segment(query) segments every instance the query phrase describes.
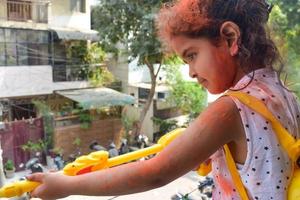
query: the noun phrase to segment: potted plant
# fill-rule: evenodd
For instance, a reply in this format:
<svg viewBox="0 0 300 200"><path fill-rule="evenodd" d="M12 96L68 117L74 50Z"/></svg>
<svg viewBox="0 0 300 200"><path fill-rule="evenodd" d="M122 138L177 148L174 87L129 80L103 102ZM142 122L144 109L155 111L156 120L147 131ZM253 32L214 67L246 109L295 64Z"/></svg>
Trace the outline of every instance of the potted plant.
<svg viewBox="0 0 300 200"><path fill-rule="evenodd" d="M5 164L4 167L5 173L7 178L11 178L14 177L15 169L14 164L12 160L8 159Z"/></svg>

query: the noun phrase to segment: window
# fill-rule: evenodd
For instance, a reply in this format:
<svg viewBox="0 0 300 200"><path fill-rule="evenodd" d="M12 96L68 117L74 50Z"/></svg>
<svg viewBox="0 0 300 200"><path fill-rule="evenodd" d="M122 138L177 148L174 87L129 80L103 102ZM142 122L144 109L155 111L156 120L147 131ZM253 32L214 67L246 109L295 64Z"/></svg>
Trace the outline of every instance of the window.
<svg viewBox="0 0 300 200"><path fill-rule="evenodd" d="M158 92L157 94L157 98L160 99L165 99L165 93L162 92Z"/></svg>
<svg viewBox="0 0 300 200"><path fill-rule="evenodd" d="M66 49L64 45L60 43L54 43L54 64L52 67L53 67L53 81L56 82L60 82L67 81L67 73L66 64L67 66L66 59L66 53L67 55Z"/></svg>
<svg viewBox="0 0 300 200"><path fill-rule="evenodd" d="M6 64L10 66L14 66L17 65L17 55L16 44L14 43L7 43L6 46Z"/></svg>
<svg viewBox="0 0 300 200"><path fill-rule="evenodd" d="M5 64L5 54L6 56L5 49L5 42L4 29L0 29L0 66L6 65Z"/></svg>
<svg viewBox="0 0 300 200"><path fill-rule="evenodd" d="M48 31L30 30L22 29L0 28L0 66L5 66L28 65L48 65L50 61L49 57L50 53L50 45L49 33Z"/></svg>
<svg viewBox="0 0 300 200"><path fill-rule="evenodd" d="M139 99L147 99L149 95L150 91L149 89L143 88L138 88L138 93Z"/></svg>
<svg viewBox="0 0 300 200"><path fill-rule="evenodd" d="M11 108L12 113L12 117L13 121L15 119L19 120L26 119L34 118L36 117L36 113L34 109L34 105L32 104L17 104L19 105L12 104L12 110Z"/></svg>
<svg viewBox="0 0 300 200"><path fill-rule="evenodd" d="M18 64L21 65L26 65L30 64L28 62L29 55L28 54L28 50L27 52L28 47L27 44L22 44L24 45L19 45L18 52L17 50L18 58Z"/></svg>
<svg viewBox="0 0 300 200"><path fill-rule="evenodd" d="M0 42L0 66L4 66L5 64L5 59L6 61L5 57L5 53L6 55L5 50L5 44Z"/></svg>
<svg viewBox="0 0 300 200"><path fill-rule="evenodd" d="M84 0L71 0L71 11L80 12L85 13L86 11L86 1Z"/></svg>
<svg viewBox="0 0 300 200"><path fill-rule="evenodd" d="M8 0L7 3L7 10L8 20L24 21L31 20L32 18L32 5L30 1L11 0Z"/></svg>
<svg viewBox="0 0 300 200"><path fill-rule="evenodd" d="M0 41L1 43L5 42L4 29L0 29Z"/></svg>

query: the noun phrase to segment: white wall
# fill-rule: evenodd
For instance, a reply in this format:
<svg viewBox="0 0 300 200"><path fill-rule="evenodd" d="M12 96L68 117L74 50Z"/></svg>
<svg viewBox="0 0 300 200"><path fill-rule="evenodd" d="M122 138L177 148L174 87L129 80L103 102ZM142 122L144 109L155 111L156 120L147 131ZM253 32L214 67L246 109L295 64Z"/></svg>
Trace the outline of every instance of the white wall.
<svg viewBox="0 0 300 200"><path fill-rule="evenodd" d="M111 54L111 58L108 63L108 70L113 74L116 79L121 81L122 82L122 86L123 92L129 94L128 90L129 74L128 69L128 65L127 56L122 56L122 55L118 57L118 60L116 60Z"/></svg>
<svg viewBox="0 0 300 200"><path fill-rule="evenodd" d="M4 98L22 96L27 96L45 94L51 94L55 90L69 89L78 88L83 88L88 86L88 83L84 81L72 82L53 82L52 77L52 66L18 66L16 67L10 66L8 67L0 67L0 98Z"/></svg>
<svg viewBox="0 0 300 200"><path fill-rule="evenodd" d="M91 26L90 8L90 4L89 0L86 0L86 11L85 13L77 12L72 11L71 8L70 0L64 0L66 1L58 0L52 0L51 3L51 13L49 17L49 26L52 27L71 28L83 30L90 30Z"/></svg>
<svg viewBox="0 0 300 200"><path fill-rule="evenodd" d="M147 67L145 66L138 66L137 60L133 60L132 62L128 64L129 72L129 83L137 83L144 82L148 83L151 82L151 79L149 71ZM180 67L180 71L182 75L184 80L190 80L188 81L195 80L196 79L191 79L189 76L189 69L188 65L183 65ZM166 80L166 73L162 68L159 73L158 78L161 77L163 82ZM156 67L157 70L158 66L158 64Z"/></svg>
<svg viewBox="0 0 300 200"><path fill-rule="evenodd" d="M153 133L156 131L154 125L154 124L151 118L153 117L153 103L151 103L150 107L144 120L142 125L141 132L142 134L147 136L150 140L151 142L153 138ZM142 108L135 107L131 106L126 106L126 112L129 118L132 119L138 120L141 112Z"/></svg>

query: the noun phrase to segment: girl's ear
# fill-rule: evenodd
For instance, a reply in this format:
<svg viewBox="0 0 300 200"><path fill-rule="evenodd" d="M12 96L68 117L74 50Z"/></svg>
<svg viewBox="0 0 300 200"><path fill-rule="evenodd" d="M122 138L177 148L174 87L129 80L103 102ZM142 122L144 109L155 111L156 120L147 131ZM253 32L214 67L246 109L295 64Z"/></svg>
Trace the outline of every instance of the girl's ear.
<svg viewBox="0 0 300 200"><path fill-rule="evenodd" d="M239 27L235 23L230 21L227 21L223 23L220 29L220 33L221 37L222 38L227 41L227 42L231 56L234 56L238 54L239 49L240 31Z"/></svg>

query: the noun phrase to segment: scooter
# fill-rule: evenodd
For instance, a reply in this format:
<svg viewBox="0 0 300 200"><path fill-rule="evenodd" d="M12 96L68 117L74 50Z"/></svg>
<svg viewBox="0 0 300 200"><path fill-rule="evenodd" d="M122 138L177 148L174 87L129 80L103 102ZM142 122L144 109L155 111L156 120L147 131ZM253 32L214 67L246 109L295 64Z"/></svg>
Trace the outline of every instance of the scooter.
<svg viewBox="0 0 300 200"><path fill-rule="evenodd" d="M192 197L189 195L198 190L200 192L201 200L211 200L212 196L212 190L214 185L213 180L211 177L207 176L206 175L205 180L201 181L198 182L198 184L197 188L188 193L184 193L178 192L170 198L172 199L170 200L197 200Z"/></svg>
<svg viewBox="0 0 300 200"><path fill-rule="evenodd" d="M127 139L122 139L121 141L121 145L119 149L119 155L125 154L129 152L130 151L129 148Z"/></svg>
<svg viewBox="0 0 300 200"><path fill-rule="evenodd" d="M63 168L65 164L65 163L61 155L57 154L56 154L54 158L54 163L56 167L57 171L58 170L64 169Z"/></svg>
<svg viewBox="0 0 300 200"><path fill-rule="evenodd" d="M26 169L31 171L31 173L44 172L45 170L43 166L40 162L41 153L39 152L37 152L34 157L30 159L26 162L25 167Z"/></svg>
<svg viewBox="0 0 300 200"><path fill-rule="evenodd" d="M90 145L89 147L91 150L98 151L103 151L101 150L106 151L107 151L107 149L99 144L97 141L93 141Z"/></svg>
<svg viewBox="0 0 300 200"><path fill-rule="evenodd" d="M214 184L213 179L211 177L207 176L206 176L204 181L200 181L198 185L198 189L202 194L206 195L207 198L212 198L212 192Z"/></svg>

